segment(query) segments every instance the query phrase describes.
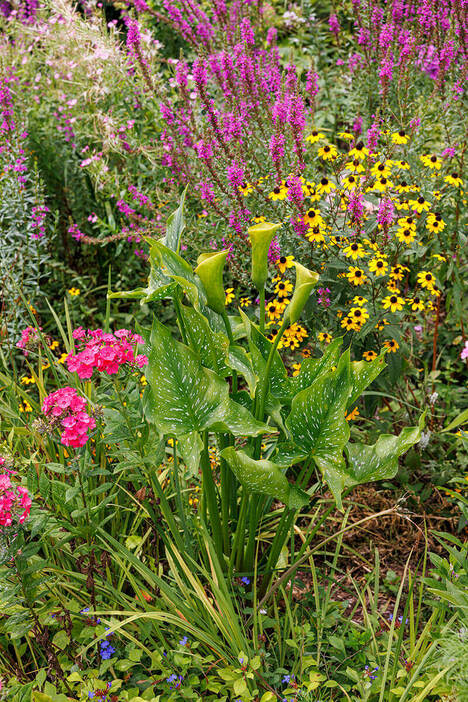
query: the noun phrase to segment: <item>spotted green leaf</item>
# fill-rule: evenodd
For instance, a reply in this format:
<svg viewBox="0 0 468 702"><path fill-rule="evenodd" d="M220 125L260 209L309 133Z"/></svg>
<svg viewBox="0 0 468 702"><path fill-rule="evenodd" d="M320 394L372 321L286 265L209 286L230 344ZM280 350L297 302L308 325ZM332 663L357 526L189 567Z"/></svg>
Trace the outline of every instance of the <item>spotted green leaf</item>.
<svg viewBox="0 0 468 702"><path fill-rule="evenodd" d="M352 385L349 357L349 351L346 351L341 357L336 370L328 372L318 377L310 387L298 393L293 399L290 413L286 421L286 425L290 432L293 442L300 451L313 457L316 464L324 474L330 466L340 471L344 467L343 450L349 436L349 426L345 419L345 412Z"/></svg>
<svg viewBox="0 0 468 702"><path fill-rule="evenodd" d="M369 386L374 379L378 376L385 366L385 356L383 353L372 361L368 362L364 360L351 363L351 374L353 385L352 391L348 403L348 407L351 407L359 398L365 388Z"/></svg>
<svg viewBox="0 0 468 702"><path fill-rule="evenodd" d="M228 368L226 364L229 342L225 333L213 331L210 326L205 316L196 310L190 307L182 306L182 314L187 335L191 345L197 352L200 358L202 365L214 371L222 376L228 375Z"/></svg>
<svg viewBox="0 0 468 702"><path fill-rule="evenodd" d="M398 436L382 434L374 445L365 445L361 443L349 443L346 450L348 460L345 478L345 485L350 486L372 481L393 478L398 471L398 458L420 440L422 430L424 426L425 414L422 414L417 427L405 427Z"/></svg>
<svg viewBox="0 0 468 702"><path fill-rule="evenodd" d="M307 388L322 374L329 371L332 367L337 365L339 357L339 353L343 338L336 338L327 347L323 355L319 359L311 358L305 359L302 363L300 373L293 381L297 392Z"/></svg>
<svg viewBox="0 0 468 702"><path fill-rule="evenodd" d="M200 462L200 457L203 450L203 442L198 432L192 432L179 437L177 447L186 466L189 472L192 476L197 475Z"/></svg>
<svg viewBox="0 0 468 702"><path fill-rule="evenodd" d="M179 206L167 219L165 236L164 241L165 246L174 251L179 252L181 236L185 228L184 207L186 194L188 186L187 186L182 194Z"/></svg>
<svg viewBox="0 0 468 702"><path fill-rule="evenodd" d="M279 500L285 504L291 509L299 509L309 502L309 498L307 494L295 486L289 483L281 468L273 462L266 460L254 460L242 451L236 451L232 446L224 449L221 454L233 471L237 478L248 491L264 494Z"/></svg>

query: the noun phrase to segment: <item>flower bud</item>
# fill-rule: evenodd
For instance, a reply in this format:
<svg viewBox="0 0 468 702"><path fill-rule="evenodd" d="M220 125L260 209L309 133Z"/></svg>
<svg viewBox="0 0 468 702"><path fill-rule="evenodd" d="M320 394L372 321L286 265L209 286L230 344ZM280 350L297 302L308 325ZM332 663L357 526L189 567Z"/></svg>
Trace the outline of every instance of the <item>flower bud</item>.
<svg viewBox="0 0 468 702"><path fill-rule="evenodd" d="M268 222L264 222L255 225L249 228L248 232L252 247L252 271L251 276L254 284L258 290L262 290L266 282L268 275L268 253L271 242L275 233L281 226L281 224L275 224Z"/></svg>
<svg viewBox="0 0 468 702"><path fill-rule="evenodd" d="M293 262L296 268L296 280L294 292L290 303L286 309L285 314L285 318L289 318L290 324L294 324L298 320L305 305L312 289L317 283L319 279L319 274L306 268L297 262Z"/></svg>
<svg viewBox="0 0 468 702"><path fill-rule="evenodd" d="M223 283L223 270L226 258L230 250L224 250L219 252L200 254L197 260L197 266L194 271L199 277L203 285L207 299L207 305L217 313L223 314L225 307L225 293Z"/></svg>

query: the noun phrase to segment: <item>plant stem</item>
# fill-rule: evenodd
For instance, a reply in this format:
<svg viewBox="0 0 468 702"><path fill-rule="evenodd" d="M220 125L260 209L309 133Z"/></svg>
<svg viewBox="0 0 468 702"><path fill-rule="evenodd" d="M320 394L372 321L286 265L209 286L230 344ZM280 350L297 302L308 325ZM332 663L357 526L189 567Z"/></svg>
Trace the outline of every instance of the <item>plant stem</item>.
<svg viewBox="0 0 468 702"><path fill-rule="evenodd" d="M260 325L259 327L262 334L264 334L265 326L265 288L263 287L259 292L260 319Z"/></svg>
<svg viewBox="0 0 468 702"><path fill-rule="evenodd" d="M224 310L222 315L226 330L230 345L234 345L234 339L231 327L228 316L225 310ZM238 387L238 380L237 371L233 369L232 372L232 392L236 394Z"/></svg>
<svg viewBox="0 0 468 702"><path fill-rule="evenodd" d="M173 457L174 465L173 472L175 489L177 509L178 509L184 535L184 542L188 548L188 532L187 528L185 507L183 502L179 476L179 465L177 451L177 440L175 434L173 437Z"/></svg>
<svg viewBox="0 0 468 702"><path fill-rule="evenodd" d="M222 565L224 564L223 551L223 541L221 524L218 507L214 480L209 456L208 441L208 433L206 430L203 437L204 441L204 449L202 453L202 459L201 463L203 483L203 493L206 498L206 502L208 514L211 524L213 537L219 560Z"/></svg>

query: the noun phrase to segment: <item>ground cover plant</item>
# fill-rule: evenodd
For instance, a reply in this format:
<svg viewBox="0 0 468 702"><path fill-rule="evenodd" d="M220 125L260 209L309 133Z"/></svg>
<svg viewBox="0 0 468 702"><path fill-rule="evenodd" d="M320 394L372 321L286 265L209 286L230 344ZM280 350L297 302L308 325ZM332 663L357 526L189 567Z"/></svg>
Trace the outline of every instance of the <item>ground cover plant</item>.
<svg viewBox="0 0 468 702"><path fill-rule="evenodd" d="M13 702L216 700L289 701L447 702L468 700L468 490L466 380L466 102L468 6L463 0L396 2L357 0L340 4L177 0L17 2L0 2L0 276L2 283L0 335L0 698Z"/></svg>

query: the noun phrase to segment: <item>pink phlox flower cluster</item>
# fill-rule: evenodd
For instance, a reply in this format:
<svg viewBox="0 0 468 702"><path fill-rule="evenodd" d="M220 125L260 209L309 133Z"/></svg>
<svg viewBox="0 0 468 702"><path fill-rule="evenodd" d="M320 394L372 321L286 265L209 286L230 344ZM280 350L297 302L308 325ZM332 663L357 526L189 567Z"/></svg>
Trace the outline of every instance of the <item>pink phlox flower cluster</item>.
<svg viewBox="0 0 468 702"><path fill-rule="evenodd" d="M114 334L105 332L101 329L84 331L81 327L73 331L73 337L79 344L79 351L74 354L69 354L67 358L67 366L69 371L76 372L81 379L91 379L95 368L100 372L105 372L110 375L117 373L120 367L126 364L133 367L143 368L148 362L148 358L144 355L135 353L136 344L144 344L142 337L126 329L117 330Z"/></svg>
<svg viewBox="0 0 468 702"><path fill-rule="evenodd" d="M53 392L46 397L43 403L42 408L43 414L51 420L51 428L56 424L60 424L63 429L61 436L61 441L63 445L75 447L83 447L89 439L88 431L92 431L96 425L95 419L89 415L86 409L87 404L86 400L78 395L75 389L69 387L65 387Z"/></svg>
<svg viewBox="0 0 468 702"><path fill-rule="evenodd" d="M22 330L20 340L16 343L16 347L22 349L25 356L28 356L29 350L35 347L39 344L40 336L39 332L42 328L37 329L29 326Z"/></svg>
<svg viewBox="0 0 468 702"><path fill-rule="evenodd" d="M12 482L11 477L12 470L5 473L0 473L0 527L7 527L12 525L14 521L18 521L21 525L29 515L32 503L27 489ZM0 466L4 465L4 459L0 456Z"/></svg>
<svg viewBox="0 0 468 702"><path fill-rule="evenodd" d="M465 345L461 352L461 356L460 356L462 360L468 359L468 339L466 342L465 340Z"/></svg>

